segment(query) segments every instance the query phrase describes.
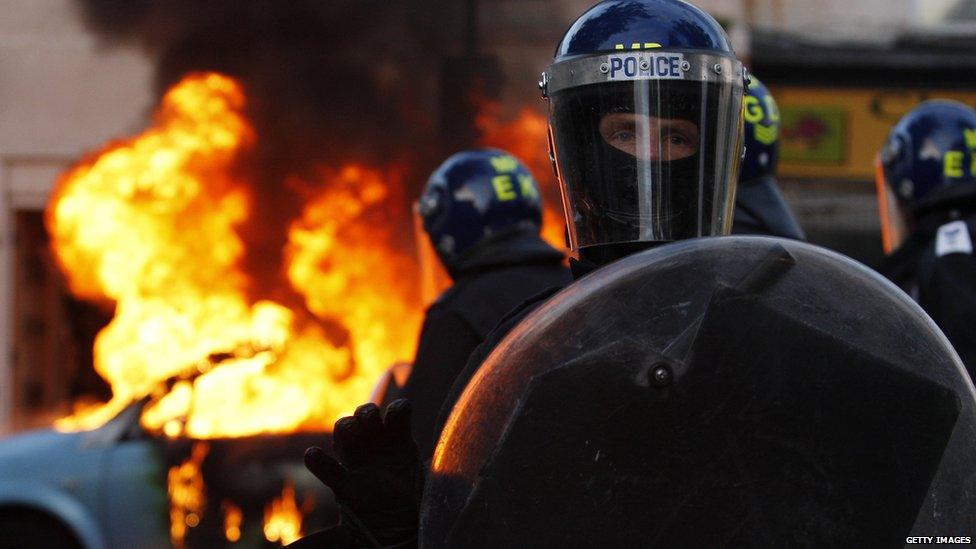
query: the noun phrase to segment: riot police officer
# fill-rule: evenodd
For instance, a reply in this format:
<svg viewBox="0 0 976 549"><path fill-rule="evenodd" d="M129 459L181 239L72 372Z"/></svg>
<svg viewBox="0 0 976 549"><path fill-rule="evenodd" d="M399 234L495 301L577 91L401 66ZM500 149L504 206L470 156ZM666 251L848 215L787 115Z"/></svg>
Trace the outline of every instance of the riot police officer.
<svg viewBox="0 0 976 549"><path fill-rule="evenodd" d="M505 314L527 299L550 287L562 287L570 281L569 271L563 266L564 255L539 238L543 209L537 183L524 165L512 155L497 149L480 149L461 152L452 156L433 172L417 204L426 234L454 283L427 310L412 371L400 395L413 404L413 434L423 456L430 456L433 452L435 420L447 393L471 353Z"/></svg>
<svg viewBox="0 0 976 549"><path fill-rule="evenodd" d="M342 466L321 454L311 453L310 469L329 483L340 500L346 499L342 519L345 525L368 524L369 528L336 528L304 541L308 544L329 546L389 544L391 540L410 539L416 529L417 503L397 496L417 491L422 457L429 458L436 440L435 423L444 400L472 352L504 315L527 299L550 288L561 288L572 280L563 263L565 255L541 240L542 204L538 185L524 164L509 153L494 148L462 151L445 160L431 175L416 205L426 236L454 283L427 309L416 356L407 381L397 396L407 400L395 400L381 419L378 408L370 405L357 411L356 422L348 417L336 424L336 448L355 473L346 475ZM395 475L388 472L389 463L398 464ZM360 425L370 425L366 431L359 431ZM367 445L357 448L357 441Z"/></svg>
<svg viewBox="0 0 976 549"><path fill-rule="evenodd" d="M890 255L880 271L914 297L939 326L956 349L972 376L976 373L976 280L976 258L973 254L973 237L976 233L976 111L962 103L940 100L926 101L906 115L892 130L880 154L878 176L878 190L885 251Z"/></svg>
<svg viewBox="0 0 976 549"><path fill-rule="evenodd" d="M745 149L736 196L736 206L732 233L776 236L805 241L804 234L781 194L776 179L779 155L780 115L775 99L769 91L755 75L751 75L744 102L744 116L745 128L744 137Z"/></svg>
<svg viewBox="0 0 976 549"><path fill-rule="evenodd" d="M742 151L742 108L746 75L740 62L736 59L723 30L708 14L689 4L670 0L618 0L601 2L579 18L560 43L553 64L542 76L543 94L548 101L552 153L564 201L570 245L576 254L570 265L576 279L625 256L672 241L730 234L736 178ZM555 292L541 294L502 322L472 355L444 403L438 422L439 428L480 364L513 327Z"/></svg>

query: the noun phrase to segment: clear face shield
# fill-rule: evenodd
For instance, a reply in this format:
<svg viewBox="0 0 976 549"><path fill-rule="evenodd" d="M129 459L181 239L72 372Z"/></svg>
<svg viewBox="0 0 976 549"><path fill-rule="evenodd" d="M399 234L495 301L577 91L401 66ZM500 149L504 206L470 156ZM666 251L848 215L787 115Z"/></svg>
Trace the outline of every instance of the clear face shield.
<svg viewBox="0 0 976 549"><path fill-rule="evenodd" d="M434 302L440 294L452 285L452 281L423 226L423 219L420 213L420 205L418 201L413 207L413 220L414 240L416 247L416 255L420 273L420 288L422 300L425 307Z"/></svg>
<svg viewBox="0 0 976 549"><path fill-rule="evenodd" d="M742 153L742 100L745 80L741 62L723 55L651 50L599 55L568 60L552 65L543 78L550 105L551 143L561 185L572 249L604 244L667 241L729 233L733 216L735 184Z"/></svg>
<svg viewBox="0 0 976 549"><path fill-rule="evenodd" d="M879 204L879 213L881 228L883 250L886 255L890 255L899 248L907 237L909 230L906 220L908 216L886 180L881 154L875 158L875 172L876 192Z"/></svg>

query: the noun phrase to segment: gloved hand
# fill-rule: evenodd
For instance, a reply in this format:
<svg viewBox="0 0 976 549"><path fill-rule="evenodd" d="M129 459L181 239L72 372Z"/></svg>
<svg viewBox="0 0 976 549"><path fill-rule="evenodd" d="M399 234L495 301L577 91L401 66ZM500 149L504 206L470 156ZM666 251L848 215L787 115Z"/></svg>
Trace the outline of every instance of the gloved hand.
<svg viewBox="0 0 976 549"><path fill-rule="evenodd" d="M336 460L317 447L308 448L305 455L305 466L335 493L340 509L342 523L352 530L356 545L370 547L403 547L416 546L419 521L419 508L423 485L423 475L417 447L411 436L410 416L412 408L408 400L398 400L391 403L382 417L379 408L374 404L361 405L352 417L345 417L336 422L333 435Z"/></svg>

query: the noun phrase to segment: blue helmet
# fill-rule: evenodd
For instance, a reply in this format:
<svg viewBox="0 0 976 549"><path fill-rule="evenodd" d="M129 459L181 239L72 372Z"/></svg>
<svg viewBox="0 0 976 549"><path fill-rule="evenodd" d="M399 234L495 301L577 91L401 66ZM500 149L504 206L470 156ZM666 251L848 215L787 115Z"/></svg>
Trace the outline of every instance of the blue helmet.
<svg viewBox="0 0 976 549"><path fill-rule="evenodd" d="M766 176L774 176L778 166L779 152L780 116L777 104L770 91L752 74L744 100L744 115L745 129L744 134L745 154L742 164L739 181L744 182L753 181Z"/></svg>
<svg viewBox="0 0 976 549"><path fill-rule="evenodd" d="M943 100L932 100L923 103L901 119L891 132L880 156L884 186L888 188L903 209L916 215L935 209L952 206L960 200L967 200L976 194L976 110L959 102Z"/></svg>
<svg viewBox="0 0 976 549"><path fill-rule="evenodd" d="M741 156L742 102L745 74L722 27L705 12L681 0L606 0L589 9L572 25L558 46L553 64L543 73L540 85L549 104L550 145L565 206L571 248L583 252L590 248L631 248L635 245L728 233L731 226L734 190Z"/></svg>
<svg viewBox="0 0 976 549"><path fill-rule="evenodd" d="M523 230L539 232L542 218L541 197L537 183L527 168L514 156L504 151L495 149L480 149L460 152L447 159L431 175L416 207L423 221L423 226L439 256L449 270L472 249L483 241L496 235Z"/></svg>

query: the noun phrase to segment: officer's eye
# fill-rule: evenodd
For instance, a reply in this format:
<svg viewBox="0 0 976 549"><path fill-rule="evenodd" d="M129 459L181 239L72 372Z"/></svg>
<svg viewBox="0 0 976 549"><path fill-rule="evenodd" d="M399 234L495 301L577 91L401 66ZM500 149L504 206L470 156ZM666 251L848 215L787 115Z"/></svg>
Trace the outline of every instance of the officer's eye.
<svg viewBox="0 0 976 549"><path fill-rule="evenodd" d="M599 126L600 133L605 142L615 148L643 160L658 160L669 161L684 158L697 153L699 132L698 126L689 120L657 118L642 114L628 113L612 113L604 116L601 120Z"/></svg>
<svg viewBox="0 0 976 549"><path fill-rule="evenodd" d="M613 133L610 138L610 142L623 143L630 143L636 140L636 133L631 130L620 130Z"/></svg>
<svg viewBox="0 0 976 549"><path fill-rule="evenodd" d="M689 145L689 139L685 136L681 134L677 133L671 133L664 136L664 142L672 146L684 146Z"/></svg>
<svg viewBox="0 0 976 549"><path fill-rule="evenodd" d="M694 155L698 152L699 130L697 125L689 121L680 119L661 119L660 124L661 141L663 145L664 160L676 160Z"/></svg>
<svg viewBox="0 0 976 549"><path fill-rule="evenodd" d="M638 134L639 129L637 116L631 113L614 113L606 116L600 121L599 129L601 136L605 142L617 149L628 153L632 155L636 155L636 150Z"/></svg>

